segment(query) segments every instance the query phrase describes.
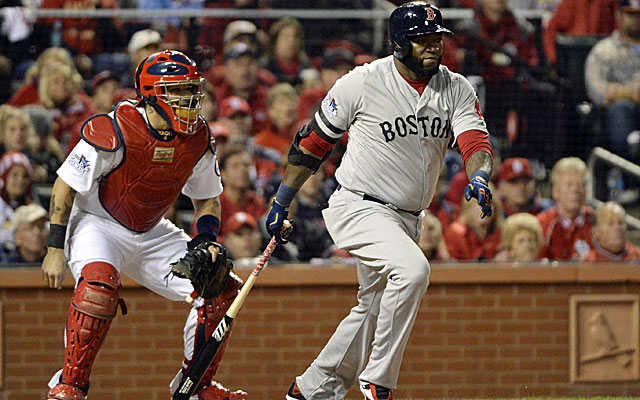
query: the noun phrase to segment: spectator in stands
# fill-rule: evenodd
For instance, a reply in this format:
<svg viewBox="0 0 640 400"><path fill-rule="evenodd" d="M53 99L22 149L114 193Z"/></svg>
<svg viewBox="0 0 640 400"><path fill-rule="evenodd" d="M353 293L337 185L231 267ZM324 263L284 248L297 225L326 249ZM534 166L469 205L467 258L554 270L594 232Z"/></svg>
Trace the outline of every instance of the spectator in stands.
<svg viewBox="0 0 640 400"><path fill-rule="evenodd" d="M443 236L442 226L438 218L429 211L425 210L422 216L422 227L420 237L418 244L420 248L430 262L446 261L450 258Z"/></svg>
<svg viewBox="0 0 640 400"><path fill-rule="evenodd" d="M216 121L218 118L218 101L213 87L210 83L205 81L203 85L202 90L204 96L201 102L201 114L207 122Z"/></svg>
<svg viewBox="0 0 640 400"><path fill-rule="evenodd" d="M12 222L13 232L13 245L10 249L4 246L5 251L0 260L5 263L41 263L47 251L48 233L48 212L41 206L35 203L18 207L15 211Z"/></svg>
<svg viewBox="0 0 640 400"><path fill-rule="evenodd" d="M444 235L444 239L451 258L458 260L472 260L479 261L492 260L498 251L501 240L502 229L504 218L500 199L496 196L493 200L493 210L492 215L484 218L480 218L481 212L481 207L475 202L461 201L461 213L460 218L445 229ZM492 193L496 193L495 187L490 182L490 188Z"/></svg>
<svg viewBox="0 0 640 400"><path fill-rule="evenodd" d="M516 213L526 212L534 215L552 206L552 202L547 199L543 199L540 194L536 189L529 160L525 158L516 157L507 159L502 163L498 177L498 185L499 193L506 218Z"/></svg>
<svg viewBox="0 0 640 400"><path fill-rule="evenodd" d="M221 101L218 108L219 118L219 122L228 128L229 132L228 139L229 144L239 144L249 147L251 144L251 140L253 136L252 129L251 107L245 99L237 96L229 96Z"/></svg>
<svg viewBox="0 0 640 400"><path fill-rule="evenodd" d="M254 268L262 252L261 246L262 244L261 237L257 221L252 215L244 212L236 212L229 217L225 234L222 238L222 242L228 251L228 255L232 258L235 268Z"/></svg>
<svg viewBox="0 0 640 400"><path fill-rule="evenodd" d="M585 201L587 178L587 166L581 159L574 157L568 157L559 160L553 167L550 176L552 197L556 205L536 215L542 226L544 241L541 256L552 260L567 261L572 260L577 261L586 255L593 247L592 238L593 210L585 205Z"/></svg>
<svg viewBox="0 0 640 400"><path fill-rule="evenodd" d="M220 196L221 209L222 211L221 218L220 235L224 235L226 231L229 218L235 213L241 211L251 215L257 220L266 212L266 204L265 199L253 190L253 182L251 178L251 170L252 166L250 154L245 146L228 146L220 160L220 170L224 191Z"/></svg>
<svg viewBox="0 0 640 400"><path fill-rule="evenodd" d="M298 94L295 88L289 83L281 83L272 87L267 98L267 112L269 124L256 136L254 142L256 145L273 149L277 151L283 156L287 154L296 130L296 126L298 101Z"/></svg>
<svg viewBox="0 0 640 400"><path fill-rule="evenodd" d="M90 56L108 52L120 51L125 34L124 24L117 18L61 18L61 24L62 40L65 46L70 48L73 52ZM114 0L43 0L39 8L46 9L81 9L86 10L109 9L119 9L118 2ZM55 30L57 20L53 18L42 18L39 23L50 26Z"/></svg>
<svg viewBox="0 0 640 400"><path fill-rule="evenodd" d="M16 208L31 202L32 169L29 160L23 153L17 152L10 152L0 156L0 243L12 240L12 234L11 223Z"/></svg>
<svg viewBox="0 0 640 400"><path fill-rule="evenodd" d="M54 118L54 137L61 142L68 141L69 149L73 147L79 140L79 130L85 120L96 113L95 106L87 94L81 89L82 79L74 70L65 64L53 63L47 69L47 73L41 77L38 87L39 99L38 104L43 106L51 112Z"/></svg>
<svg viewBox="0 0 640 400"><path fill-rule="evenodd" d="M557 6L553 15L543 33L543 42L544 52L548 61L552 65L556 65L556 52L555 39L558 34L574 36L599 35L611 34L615 26L614 15L617 5L615 0L562 0Z"/></svg>
<svg viewBox="0 0 640 400"><path fill-rule="evenodd" d="M123 87L132 88L135 81L134 77L135 71L140 62L149 56L161 50L162 38L160 33L152 29L142 29L134 33L129 40L127 48L128 53L131 59L129 74L127 76L123 76L120 82Z"/></svg>
<svg viewBox="0 0 640 400"><path fill-rule="evenodd" d="M628 140L630 132L640 129L640 61L640 4L637 0L620 0L620 6L616 14L616 20L619 27L610 36L597 43L592 49L586 61L585 70L585 81L588 94L594 103L600 106L606 107L607 117L607 132L614 152L637 163L640 162L640 150L631 151Z"/></svg>
<svg viewBox="0 0 640 400"><path fill-rule="evenodd" d="M297 119L306 121L311 118L313 114L328 91L332 87L339 78L355 67L355 57L352 51L343 47L337 47L325 50L319 73L319 85L305 89L300 93L297 114Z"/></svg>
<svg viewBox="0 0 640 400"><path fill-rule="evenodd" d="M96 74L91 83L91 90L93 103L96 107L96 111L100 113L108 113L111 111L116 93L120 88L119 77L112 72L107 70Z"/></svg>
<svg viewBox="0 0 640 400"><path fill-rule="evenodd" d="M205 72L205 78L213 85L217 99L225 99L231 95L243 98L249 103L252 114L252 135L260 131L267 120L266 109L266 101L271 84L259 79L257 55L254 48L243 43L237 43L230 47L225 54L225 65L221 68L214 68Z"/></svg>
<svg viewBox="0 0 640 400"><path fill-rule="evenodd" d="M203 47L212 48L215 53L224 53L224 34L228 25L234 21L230 18L208 18L203 18L198 40L198 44ZM204 8L224 8L247 9L255 9L266 8L268 2L257 0L205 0ZM264 20L252 20L251 22L263 31L268 29L270 21L266 19Z"/></svg>
<svg viewBox="0 0 640 400"><path fill-rule="evenodd" d="M30 155L30 159L35 170L44 169L45 176L44 179L37 179L34 175L34 182L43 183L53 183L57 176L56 172L66 157L66 152L58 140L53 135L53 116L44 107L36 105L22 107L28 114L31 120L35 133L35 144Z"/></svg>
<svg viewBox="0 0 640 400"><path fill-rule="evenodd" d="M619 261L640 260L640 247L633 245L627 238L626 222L625 221L626 213L624 209L620 204L613 202L606 202L598 210L596 216L596 222L593 228L594 243L594 247L583 259L583 261Z"/></svg>
<svg viewBox="0 0 640 400"><path fill-rule="evenodd" d="M540 259L540 253L543 243L543 238L542 229L540 223L536 217L529 213L517 213L508 217L505 221L502 236L502 251L496 255L494 261L505 262L532 262Z"/></svg>
<svg viewBox="0 0 640 400"><path fill-rule="evenodd" d="M22 106L37 103L39 98L38 89L38 83L47 72L48 66L53 63L63 63L76 71L74 62L68 50L60 47L50 47L43 51L38 57L35 64L30 67L25 74L24 82L8 101L8 104L14 106Z"/></svg>
<svg viewBox="0 0 640 400"><path fill-rule="evenodd" d="M274 74L279 81L289 83L294 86L301 85L303 81L301 72L312 67L304 48L304 32L301 24L297 19L289 17L285 17L275 22L271 27L269 34L269 50L267 55L262 64L266 68Z"/></svg>
<svg viewBox="0 0 640 400"><path fill-rule="evenodd" d="M348 252L340 249L335 245L328 232L322 215L322 211L326 206L328 199L322 191L324 179L325 180L323 168L310 177L302 186L297 194L295 203L290 210L290 216L295 222L296 235L292 235L291 240L295 245L298 251L298 260L307 262L316 259L338 258L351 257Z"/></svg>
<svg viewBox="0 0 640 400"><path fill-rule="evenodd" d="M225 125L217 121L212 121L208 123L212 135L215 140L215 148L218 159L221 158L224 153L225 148L228 142L230 134L229 128Z"/></svg>
<svg viewBox="0 0 640 400"><path fill-rule="evenodd" d="M476 10L474 18L461 21L456 29L456 37L464 54L464 71L457 71L467 75L480 75L486 87L485 103L482 109L490 132L497 135L514 138L518 136L518 122L526 110L523 103L524 93L522 83L516 80L516 74L523 63L536 66L538 62L535 41L534 27L528 21L516 17L507 7L507 0L479 0L479 6Z"/></svg>
<svg viewBox="0 0 640 400"><path fill-rule="evenodd" d="M34 127L28 114L24 109L5 105L0 106L0 154L11 152L20 152L24 154L32 161L36 148L38 139L35 133ZM47 170L34 162L33 178L34 182L44 182L47 178Z"/></svg>
<svg viewBox="0 0 640 400"><path fill-rule="evenodd" d="M19 108L3 104L0 108L0 154L12 151L16 151L26 153L30 153L35 145L36 138L34 128L28 114L23 110Z"/></svg>

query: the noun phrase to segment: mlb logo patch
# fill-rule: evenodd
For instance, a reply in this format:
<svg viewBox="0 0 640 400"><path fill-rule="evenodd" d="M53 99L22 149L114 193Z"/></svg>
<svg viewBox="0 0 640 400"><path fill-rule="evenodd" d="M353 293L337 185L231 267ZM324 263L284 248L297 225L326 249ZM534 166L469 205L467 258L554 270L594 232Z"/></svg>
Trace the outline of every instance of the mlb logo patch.
<svg viewBox="0 0 640 400"><path fill-rule="evenodd" d="M81 174L84 174L90 171L90 162L86 159L84 155L79 155L74 152L72 152L68 158L68 162L71 167Z"/></svg>
<svg viewBox="0 0 640 400"><path fill-rule="evenodd" d="M323 101L322 102L322 107L326 115L330 118L336 116L338 111L338 107L336 103L335 99L327 95Z"/></svg>

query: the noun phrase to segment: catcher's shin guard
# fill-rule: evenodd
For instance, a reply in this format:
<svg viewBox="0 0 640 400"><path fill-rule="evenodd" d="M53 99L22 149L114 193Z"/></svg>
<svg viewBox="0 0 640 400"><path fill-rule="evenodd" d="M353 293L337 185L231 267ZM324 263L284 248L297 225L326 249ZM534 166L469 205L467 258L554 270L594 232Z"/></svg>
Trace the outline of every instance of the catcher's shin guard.
<svg viewBox="0 0 640 400"><path fill-rule="evenodd" d="M219 296L210 300L206 300L204 304L197 309L198 313L198 321L195 333L195 346L192 360L206 341L213 333L218 324L222 319L233 301L237 295L243 283L241 279L231 272L225 288ZM232 328L225 338L211 364L201 379L197 392L210 384L223 355ZM188 367L192 361L185 359L184 363ZM185 367L182 371L186 371Z"/></svg>
<svg viewBox="0 0 640 400"><path fill-rule="evenodd" d="M102 262L94 262L88 264L83 268L80 279L72 297L66 325L66 342L65 361L60 384L66 384L82 389L86 392L93 362L105 338L112 321L116 314L118 304L122 304L123 314L127 313L120 298L121 287L118 272L112 265Z"/></svg>

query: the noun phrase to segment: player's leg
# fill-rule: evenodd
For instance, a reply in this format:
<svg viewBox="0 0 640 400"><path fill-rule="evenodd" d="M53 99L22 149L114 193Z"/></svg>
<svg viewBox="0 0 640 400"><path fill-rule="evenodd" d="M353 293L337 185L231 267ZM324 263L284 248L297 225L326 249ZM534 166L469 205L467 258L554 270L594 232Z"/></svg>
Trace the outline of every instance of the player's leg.
<svg viewBox="0 0 640 400"><path fill-rule="evenodd" d="M165 279L170 270L170 263L176 261L187 252L187 243L190 239L186 234L168 221L164 220L143 236L144 244L135 262L129 263L123 267L122 271L144 286L164 297L174 301L182 301L194 290L189 280L172 277ZM172 393L179 383L183 373L190 364L194 356L214 331L238 293L243 282L232 272L225 289L215 298L204 301L197 299L194 303L186 322L184 332L185 357L181 369L171 383ZM211 365L201 380L201 385L195 392L194 400L231 400L240 399L246 394L242 391L231 392L212 379L222 358L230 333L228 333Z"/></svg>
<svg viewBox="0 0 640 400"><path fill-rule="evenodd" d="M387 277L387 283L380 302L380 309L373 343L373 347L367 366L360 376L360 380L365 383L370 383L390 389L395 389L404 351L416 318L422 298L427 290L430 269L428 261L418 247L406 236L406 243L398 243L400 238L390 238L390 243L382 245L388 255L386 265L381 272Z"/></svg>
<svg viewBox="0 0 640 400"><path fill-rule="evenodd" d="M341 248L346 249L359 258L358 275L361 290L358 294L359 303L342 323L330 341L307 371L295 381L303 395L308 398L341 398L355 382L362 371L372 348L377 342L373 341L374 332L378 324L383 291L391 277L398 279L392 272L388 265L390 254L412 253L418 249L413 239L418 237L418 219L408 214L403 215L376 203L364 201L356 194L346 191L341 191L334 194L330 201L330 207L323 212L328 229L337 245ZM423 294L427 284L428 265L427 269L408 280L420 282L421 287L418 291ZM359 307L368 308L373 311L364 318L358 311ZM387 381L374 382L376 384L388 384ZM397 375L397 371L390 371L393 375ZM368 289L372 292L369 298Z"/></svg>
<svg viewBox="0 0 640 400"><path fill-rule="evenodd" d="M69 266L77 282L70 304L65 333L66 339L64 368L56 374L57 380L52 379L47 399L70 400L84 400L87 393L92 366L96 356L107 334L120 302L120 292L121 288L118 269L114 266L121 262L120 254L127 251L125 246L121 247L119 252L114 251L119 243L107 237L100 237L100 231L107 232L109 227L101 225L91 218L85 218L81 224L70 226L70 237Z"/></svg>
<svg viewBox="0 0 640 400"><path fill-rule="evenodd" d="M359 288L357 297L359 303L352 308L348 316L343 319L326 345L306 371L295 381L298 389L304 398L308 399L343 398L351 387L357 382L359 374L364 368L374 335L380 302L385 284L385 280L358 261L358 272ZM288 395L293 400L296 396Z"/></svg>

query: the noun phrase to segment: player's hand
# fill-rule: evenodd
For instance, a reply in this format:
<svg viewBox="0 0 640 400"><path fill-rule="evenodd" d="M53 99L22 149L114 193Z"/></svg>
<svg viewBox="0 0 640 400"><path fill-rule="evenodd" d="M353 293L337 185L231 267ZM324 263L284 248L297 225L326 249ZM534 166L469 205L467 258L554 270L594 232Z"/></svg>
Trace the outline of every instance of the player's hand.
<svg viewBox="0 0 640 400"><path fill-rule="evenodd" d="M292 230L292 226L290 224L283 229L284 223L288 216L289 208L289 204L285 205L281 204L274 199L270 210L266 220L266 228L269 234L273 236L280 243L288 243L287 237Z"/></svg>
<svg viewBox="0 0 640 400"><path fill-rule="evenodd" d="M51 288L62 289L62 281L64 280L67 265L63 249L49 247L46 255L43 261L41 269L44 283Z"/></svg>
<svg viewBox="0 0 640 400"><path fill-rule="evenodd" d="M472 197L477 199L478 205L480 205L482 209L481 218L492 215L492 194L489 188L487 181L483 178L479 176L473 176L469 184L464 189L465 198L468 202Z"/></svg>

